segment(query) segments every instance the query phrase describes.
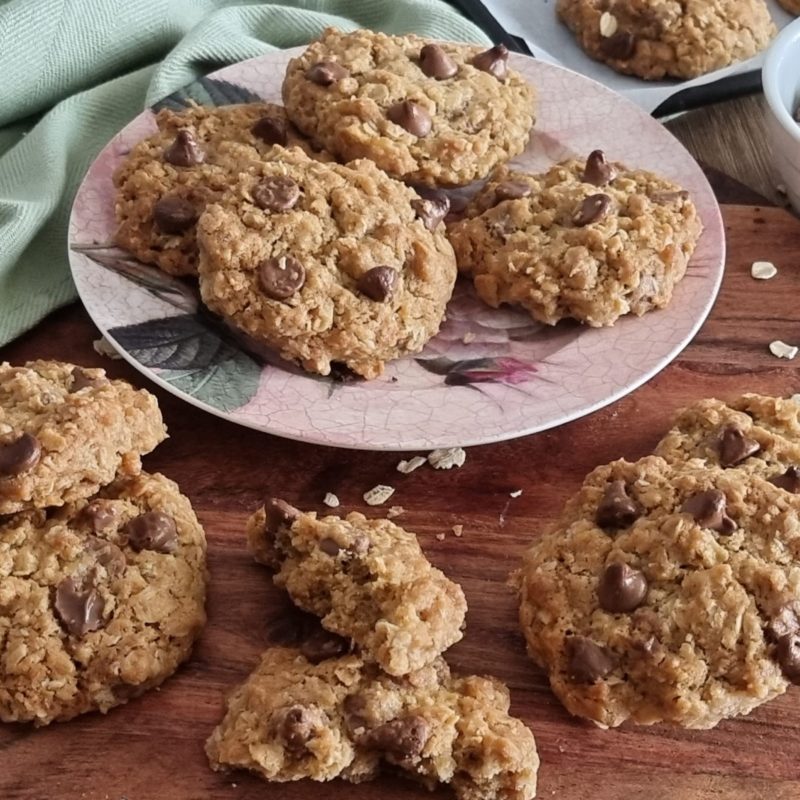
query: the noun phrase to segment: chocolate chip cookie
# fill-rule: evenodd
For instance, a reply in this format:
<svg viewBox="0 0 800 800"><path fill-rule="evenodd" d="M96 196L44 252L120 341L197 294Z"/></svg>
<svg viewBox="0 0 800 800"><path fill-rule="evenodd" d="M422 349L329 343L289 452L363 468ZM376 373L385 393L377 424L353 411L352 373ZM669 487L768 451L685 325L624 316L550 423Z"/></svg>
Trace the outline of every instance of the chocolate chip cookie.
<svg viewBox="0 0 800 800"><path fill-rule="evenodd" d="M700 460L674 465L652 455L633 464L621 460L595 469L565 508L558 522L530 547L518 577L521 622L532 658L547 670L553 690L571 713L588 718L603 727L619 725L626 720L647 724L665 721L693 728L711 728L724 718L747 713L800 681L800 497L738 469L705 468Z"/></svg>
<svg viewBox="0 0 800 800"><path fill-rule="evenodd" d="M78 501L49 514L42 511L23 512L0 522L0 721L20 721L43 725L93 710L106 711L163 682L185 660L204 623L205 569L205 536L188 501L172 482L162 476L144 474L120 479L90 499Z"/></svg>
<svg viewBox="0 0 800 800"><path fill-rule="evenodd" d="M144 390L136 390L125 382L108 380L103 369L90 369L53 361L34 361L20 367L0 363L0 516L28 509L56 506L92 495L102 486L112 481L117 473L130 475L139 471L139 456L148 453L167 436L155 396Z"/></svg>
<svg viewBox="0 0 800 800"><path fill-rule="evenodd" d="M359 161L345 166L315 162L298 150L277 148L238 180L223 198L208 207L198 223L200 288L205 305L260 344L277 351L284 358L299 362L306 370L327 375L336 361L368 379L379 376L388 360L419 351L438 330L456 278L455 259L440 222L447 208L388 177L371 162Z"/></svg>
<svg viewBox="0 0 800 800"><path fill-rule="evenodd" d="M431 788L439 783L450 784L459 800L529 800L535 796L538 759L533 733L520 721L509 715L509 691L495 680L478 677L453 677L442 659L404 679L390 678L354 654L312 665L297 650L278 648L267 651L248 680L228 697L226 715L207 742L206 750L213 769L246 768L271 781L283 782L309 778L322 782L338 777L357 783L375 777L384 765Z"/></svg>
<svg viewBox="0 0 800 800"><path fill-rule="evenodd" d="M193 106L179 113L165 108L155 118L158 132L135 146L115 174L117 230L114 241L142 261L154 264L172 275L190 275L196 273L197 252L195 234L196 222L205 206L219 197L246 165L271 150L274 145L302 147L316 158L327 159L327 154L313 151L310 145L287 120L282 107L265 102L217 107Z"/></svg>
<svg viewBox="0 0 800 800"><path fill-rule="evenodd" d="M620 72L651 80L667 78L693 78L749 58L764 49L776 33L776 28L764 0L632 0L558 0L556 8L560 18L572 31L587 54Z"/></svg>
<svg viewBox="0 0 800 800"><path fill-rule="evenodd" d="M486 50L470 45L431 42L415 35L393 36L362 30L346 33L330 28L299 57L289 62L282 94L288 115L298 128L344 160L369 158L390 175L431 185L460 185L485 176L493 167L524 151L534 119L534 91L522 76L508 66L508 52L502 45Z"/></svg>
<svg viewBox="0 0 800 800"><path fill-rule="evenodd" d="M444 650L461 639L467 605L461 588L432 566L423 553L415 535L384 519L369 520L355 512L344 518L330 516L318 519L315 514L304 514L283 501L272 499L249 519L247 530L249 545L257 560L276 570L274 580L301 609L319 616L325 629L352 640L364 654L391 675L402 676L433 662Z"/></svg>
<svg viewBox="0 0 800 800"><path fill-rule="evenodd" d="M608 161L601 151L594 151L586 161L572 160L556 165L543 174L533 175L499 167L465 209L465 218L449 227L448 234L455 250L459 269L472 276L478 295L493 308L507 303L524 307L537 321L553 324L564 318L573 318L591 326L608 326L627 313L639 315L668 304L676 284L683 276L703 226L688 193L674 183L643 170L632 170Z"/></svg>

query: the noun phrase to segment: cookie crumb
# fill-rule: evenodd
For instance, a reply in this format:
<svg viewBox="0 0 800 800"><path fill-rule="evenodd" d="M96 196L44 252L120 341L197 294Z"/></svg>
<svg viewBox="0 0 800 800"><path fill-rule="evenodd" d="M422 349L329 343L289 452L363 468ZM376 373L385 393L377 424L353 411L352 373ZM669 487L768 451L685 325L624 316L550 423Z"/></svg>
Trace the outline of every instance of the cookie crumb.
<svg viewBox="0 0 800 800"><path fill-rule="evenodd" d="M756 279L761 280L767 280L777 276L778 270L772 262L764 261L755 261L751 267L751 276Z"/></svg>
<svg viewBox="0 0 800 800"><path fill-rule="evenodd" d="M387 519L392 519L397 517L405 513L404 507L400 506L393 506L389 508L386 514Z"/></svg>
<svg viewBox="0 0 800 800"><path fill-rule="evenodd" d="M93 348L99 355L107 357L113 360L122 360L122 356L117 351L105 337L101 337L98 339L93 341Z"/></svg>
<svg viewBox="0 0 800 800"><path fill-rule="evenodd" d="M384 503L394 494L395 490L393 487L379 484L363 494L363 498L366 503L371 506L376 506Z"/></svg>
<svg viewBox="0 0 800 800"><path fill-rule="evenodd" d="M769 348L770 352L775 356L779 358L784 358L790 360L795 358L798 352L798 347L787 344L779 340L777 340L770 343Z"/></svg>
<svg viewBox="0 0 800 800"><path fill-rule="evenodd" d="M421 466L426 463L426 458L421 456L415 456L409 460L401 460L396 467L397 471L403 474L409 474Z"/></svg>
<svg viewBox="0 0 800 800"><path fill-rule="evenodd" d="M462 344L469 344L474 341L476 337L475 333L471 332L466 332L462 338Z"/></svg>
<svg viewBox="0 0 800 800"><path fill-rule="evenodd" d="M463 525L459 524L452 526L452 531L456 537L461 537L463 533Z"/></svg>
<svg viewBox="0 0 800 800"><path fill-rule="evenodd" d="M452 447L454 448L438 449L431 452L427 458L428 462L436 469L450 469L453 467L461 467L464 463L466 458L466 454L464 449L460 447Z"/></svg>
<svg viewBox="0 0 800 800"><path fill-rule="evenodd" d="M336 494L329 492L327 492L322 502L327 506L332 508L336 508L340 506L340 502Z"/></svg>
<svg viewBox="0 0 800 800"><path fill-rule="evenodd" d="M512 498L516 498L522 495L523 491L523 490L519 489L513 491L508 494Z"/></svg>
<svg viewBox="0 0 800 800"><path fill-rule="evenodd" d="M445 539L445 534L443 533L440 533L436 534L435 538L440 541L444 541Z"/></svg>

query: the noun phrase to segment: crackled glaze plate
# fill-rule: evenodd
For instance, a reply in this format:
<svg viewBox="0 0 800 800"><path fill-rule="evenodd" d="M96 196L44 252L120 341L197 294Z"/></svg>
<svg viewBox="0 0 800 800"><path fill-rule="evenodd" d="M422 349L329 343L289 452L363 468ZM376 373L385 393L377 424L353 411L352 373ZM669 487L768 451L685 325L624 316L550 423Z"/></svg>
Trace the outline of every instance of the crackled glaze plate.
<svg viewBox="0 0 800 800"><path fill-rule="evenodd" d="M180 108L189 101L217 105L261 99L280 103L280 84L287 61L300 50L273 53L220 70L173 95L135 119L108 144L91 167L77 195L69 230L71 267L80 296L96 324L122 355L146 376L188 402L227 419L261 431L318 444L365 449L408 450L494 442L551 428L592 412L629 393L660 371L689 343L710 311L723 276L725 242L720 212L710 187L694 159L662 126L630 102L582 76L523 56L511 55L511 64L538 89L538 119L529 148L513 163L537 171L557 161L602 147L610 159L659 172L690 190L706 228L693 259L668 308L637 318L624 318L611 328L591 329L568 323L548 328L511 309L493 310L478 301L467 282L459 282L441 331L420 354L391 363L382 377L369 383L311 376L279 360L261 358L212 319L198 304L196 288L137 261L111 244L115 225L112 173L135 142L155 131L154 112L165 106Z"/></svg>

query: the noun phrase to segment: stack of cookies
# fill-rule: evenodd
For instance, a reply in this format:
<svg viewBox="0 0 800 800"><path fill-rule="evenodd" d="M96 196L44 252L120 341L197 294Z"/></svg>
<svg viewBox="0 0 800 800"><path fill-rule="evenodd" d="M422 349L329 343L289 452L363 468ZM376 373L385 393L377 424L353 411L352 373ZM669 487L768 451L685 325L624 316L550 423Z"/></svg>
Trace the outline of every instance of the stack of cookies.
<svg viewBox="0 0 800 800"><path fill-rule="evenodd" d="M174 275L197 276L203 303L257 350L265 348L322 375L341 365L367 379L379 376L388 360L419 352L440 329L459 269L473 279L479 296L492 306L514 303L547 325L568 317L592 326L611 325L620 315L664 307L683 274L701 231L696 209L682 188L653 174L608 163L600 151L559 165L538 176L511 171L506 163L526 148L534 120L534 89L508 65L508 50L428 41L414 35L395 37L363 30L347 33L331 29L288 64L282 88L285 108L265 103L158 113L158 133L137 145L116 173L117 244ZM449 189L489 178L461 219L450 215Z"/></svg>
<svg viewBox="0 0 800 800"><path fill-rule="evenodd" d="M745 714L800 681L800 406L796 402L750 394L729 404L704 399L682 411L653 454L634 463L619 461L594 469L553 528L531 546L518 577L521 622L532 658L548 672L552 688L570 712L608 728L630 720L645 725L663 721L694 728L711 728L724 718Z"/></svg>
<svg viewBox="0 0 800 800"><path fill-rule="evenodd" d="M58 362L36 361L19 368L0 363L0 720L31 722L38 726L93 710L104 712L165 681L187 657L205 622L205 537L187 498L163 475L143 473L139 459L167 437L155 396L122 382L109 380L102 369L86 369Z"/></svg>
<svg viewBox="0 0 800 800"><path fill-rule="evenodd" d="M275 498L250 517L247 538L257 560L274 570L274 580L300 609L319 618L322 625L295 646L269 649L249 679L229 696L226 714L205 747L214 769L248 768L271 782L309 778L320 781L340 777L357 783L374 777L385 764L432 787L439 783L451 784L460 800L528 800L535 796L538 759L533 735L522 722L509 715L509 690L493 678L452 676L441 653L461 638L467 606L461 588L427 561L415 536L387 520L370 520L355 512L344 518L303 513Z"/></svg>

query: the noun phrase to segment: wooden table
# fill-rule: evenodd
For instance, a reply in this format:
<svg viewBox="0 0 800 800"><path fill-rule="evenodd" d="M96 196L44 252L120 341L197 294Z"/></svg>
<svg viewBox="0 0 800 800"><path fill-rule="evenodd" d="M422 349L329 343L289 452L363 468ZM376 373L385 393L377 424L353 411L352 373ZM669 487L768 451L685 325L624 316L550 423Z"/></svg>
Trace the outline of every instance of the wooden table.
<svg viewBox="0 0 800 800"><path fill-rule="evenodd" d="M92 715L37 731L24 726L0 725L0 799L9 800L170 800L267 798L336 800L397 799L425 794L415 785L389 778L355 787L343 783L267 785L245 774L219 775L208 770L201 745L222 714L222 694L246 677L288 606L265 572L248 558L242 534L245 517L268 493L279 493L303 508L322 511L321 499L328 490L342 498L342 512L362 507L361 493L383 481L398 487L393 501L408 509L398 522L417 533L430 559L463 585L470 607L466 637L447 654L454 670L493 673L511 685L514 709L535 731L542 761L539 797L563 800L754 800L796 800L800 795L800 688L742 718L724 722L710 732L691 732L660 726L604 732L569 716L550 692L544 674L528 661L516 622L515 600L504 583L528 543L554 518L564 501L594 466L619 457L636 459L651 450L676 408L703 396L733 396L746 390L784 395L800 391L797 363L777 360L766 349L772 339L800 343L797 306L800 276L792 260L800 249L800 222L782 209L759 203L748 189L713 174L729 237L729 260L721 294L711 316L694 341L674 363L636 392L598 413L555 430L501 444L471 448L463 468L445 473L424 468L406 477L394 472L399 455L326 449L260 435L212 417L151 386L161 403L172 437L146 460L146 468L175 478L191 498L208 533L211 576L208 627L191 661L164 687L104 716ZM76 305L56 313L32 332L0 351L0 357L16 362L44 356L103 366L112 374L145 386L148 382L124 363L100 358L91 347L97 334L84 311ZM752 261L771 259L782 269L775 280L757 284L748 274ZM454 523L465 526L461 539L451 534ZM724 108L719 110L718 127L729 124ZM508 494L518 488L524 493L514 500Z"/></svg>

